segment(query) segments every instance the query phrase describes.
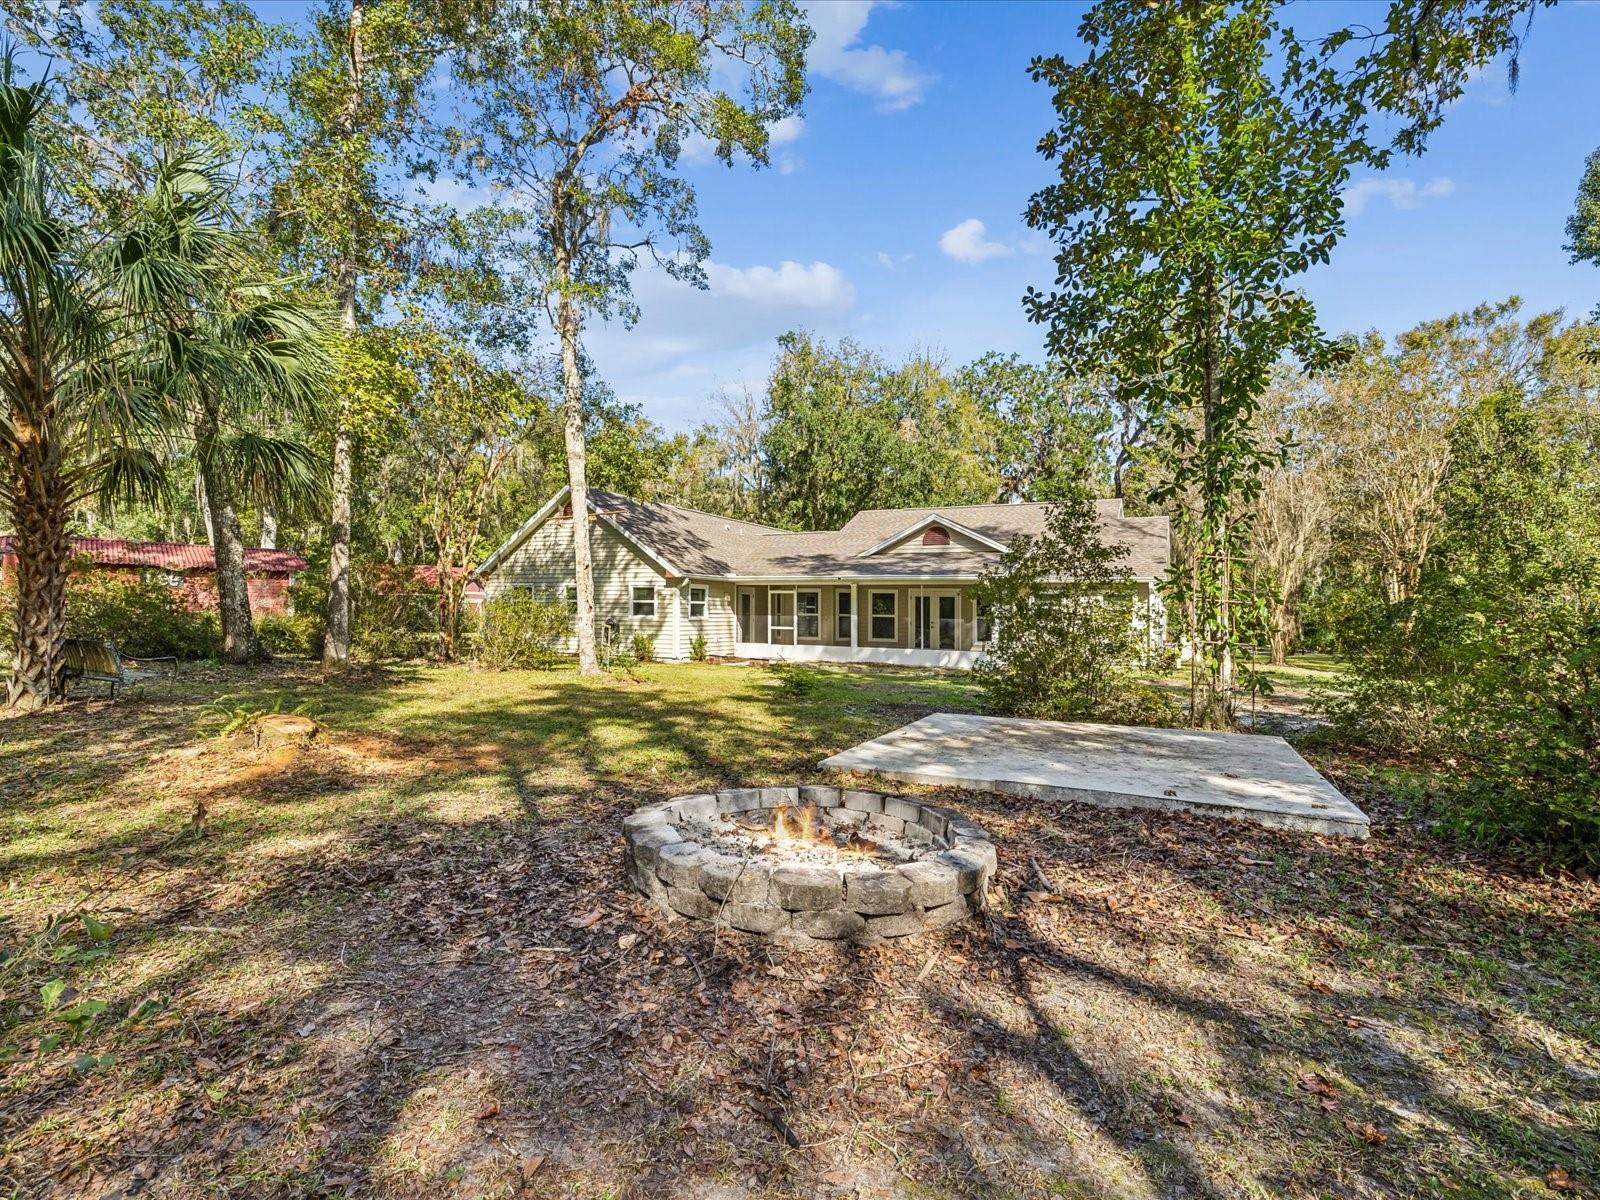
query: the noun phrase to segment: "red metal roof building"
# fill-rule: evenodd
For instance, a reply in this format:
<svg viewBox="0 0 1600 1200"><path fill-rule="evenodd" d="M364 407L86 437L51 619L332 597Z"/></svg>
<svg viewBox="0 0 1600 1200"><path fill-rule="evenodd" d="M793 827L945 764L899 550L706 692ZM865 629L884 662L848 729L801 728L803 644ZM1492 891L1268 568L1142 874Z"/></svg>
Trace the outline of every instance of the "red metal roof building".
<svg viewBox="0 0 1600 1200"><path fill-rule="evenodd" d="M203 544L143 542L115 539L71 538L74 556L89 563L92 568L134 577L147 571L161 574L173 588L181 589L185 602L194 609L215 607L215 560L212 546ZM292 551L247 547L244 555L252 612L281 615L288 611L288 588L295 575L308 569L307 560ZM12 535L0 535L0 581L7 579L15 568Z"/></svg>

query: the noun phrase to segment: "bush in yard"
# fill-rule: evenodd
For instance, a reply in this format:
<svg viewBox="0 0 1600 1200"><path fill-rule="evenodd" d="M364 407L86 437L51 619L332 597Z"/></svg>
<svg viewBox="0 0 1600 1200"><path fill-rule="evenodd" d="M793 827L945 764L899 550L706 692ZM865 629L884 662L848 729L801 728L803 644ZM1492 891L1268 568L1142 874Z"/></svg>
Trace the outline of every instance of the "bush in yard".
<svg viewBox="0 0 1600 1200"><path fill-rule="evenodd" d="M636 632L631 638L631 656L635 662L645 663L653 661L655 656L655 639L643 632Z"/></svg>
<svg viewBox="0 0 1600 1200"><path fill-rule="evenodd" d="M1047 513L1045 531L1037 537L1015 539L996 565L979 580L974 596L992 612L994 635L974 674L992 709L1010 715L1051 719L1124 719L1135 712L1148 724L1155 701L1136 692L1133 679L1140 641L1133 623L1125 547L1101 543L1094 503L1088 493L1078 493L1053 505Z"/></svg>
<svg viewBox="0 0 1600 1200"><path fill-rule="evenodd" d="M288 615L268 614L256 617L254 622L257 635L263 646L273 655L300 658L320 658L322 645L323 625L321 614L313 611Z"/></svg>
<svg viewBox="0 0 1600 1200"><path fill-rule="evenodd" d="M1574 440L1542 434L1539 413L1518 393L1501 393L1462 417L1453 433L1451 464L1442 492L1442 529L1426 560L1414 595L1396 603L1358 608L1359 623L1340 631L1352 659L1345 690L1325 697L1336 734L1385 748L1430 754L1450 766L1443 793L1445 821L1481 841L1527 840L1555 847L1591 863L1600 862L1600 477Z"/></svg>
<svg viewBox="0 0 1600 1200"><path fill-rule="evenodd" d="M767 671L776 681L780 692L786 696L797 699L809 697L815 693L823 680L823 672L815 668L802 664L779 659L768 664Z"/></svg>
<svg viewBox="0 0 1600 1200"><path fill-rule="evenodd" d="M690 659L698 662L705 661L708 657L708 642L704 634L697 634L691 639L690 648Z"/></svg>
<svg viewBox="0 0 1600 1200"><path fill-rule="evenodd" d="M559 663L565 642L572 634L571 613L566 603L555 599L544 599L525 592L513 592L487 602L482 628L478 638L477 657L480 664L497 669L547 669Z"/></svg>
<svg viewBox="0 0 1600 1200"><path fill-rule="evenodd" d="M109 642L131 656L173 656L186 661L216 657L222 644L216 612L191 610L183 601L182 592L158 577L128 578L98 570L73 571L67 589L67 636Z"/></svg>

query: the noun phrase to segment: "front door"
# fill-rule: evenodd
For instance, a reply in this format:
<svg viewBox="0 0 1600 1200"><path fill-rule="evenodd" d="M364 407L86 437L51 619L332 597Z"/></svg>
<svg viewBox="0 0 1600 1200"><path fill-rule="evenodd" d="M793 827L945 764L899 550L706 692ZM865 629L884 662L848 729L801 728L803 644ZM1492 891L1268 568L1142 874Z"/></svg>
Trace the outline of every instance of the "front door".
<svg viewBox="0 0 1600 1200"><path fill-rule="evenodd" d="M919 648L955 649L957 638L957 596L952 593L917 594L914 599L914 624L915 646Z"/></svg>

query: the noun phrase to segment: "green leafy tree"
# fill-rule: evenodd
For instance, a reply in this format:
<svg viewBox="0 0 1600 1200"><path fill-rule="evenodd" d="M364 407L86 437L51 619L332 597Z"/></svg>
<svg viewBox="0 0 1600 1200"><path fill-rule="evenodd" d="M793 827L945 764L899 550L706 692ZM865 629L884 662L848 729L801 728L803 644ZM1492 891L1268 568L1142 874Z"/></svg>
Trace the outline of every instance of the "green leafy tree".
<svg viewBox="0 0 1600 1200"><path fill-rule="evenodd" d="M1110 719L1129 717L1140 639L1133 619L1126 546L1106 544L1100 539L1095 504L1088 492L1080 490L1051 505L1043 534L1015 539L992 570L986 572L973 592L977 603L989 613L994 632L989 648L977 665L975 678L993 709L1010 715L1061 720Z"/></svg>
<svg viewBox="0 0 1600 1200"><path fill-rule="evenodd" d="M345 338L353 338L406 273L420 214L408 199L401 169L406 149L423 130L425 89L441 57L456 47L460 31L456 18L466 6L434 5L407 0L327 0L312 16L311 28L291 66L287 84L287 106L272 130L277 146L270 219L291 262L315 275L331 294ZM339 670L348 664L351 640L351 551L354 458L359 431L377 417L354 407L363 392L341 380L332 417L327 612L323 654L324 668Z"/></svg>
<svg viewBox="0 0 1600 1200"><path fill-rule="evenodd" d="M1512 389L1487 397L1463 411L1452 430L1450 466L1440 499L1444 520L1411 596L1367 609L1345 640L1353 655L1349 688L1332 701L1331 712L1344 731L1380 744L1453 756L1450 778L1444 788L1452 819L1487 841L1525 835L1600 862L1600 624L1600 472L1583 456L1584 440L1548 422L1547 402Z"/></svg>
<svg viewBox="0 0 1600 1200"><path fill-rule="evenodd" d="M1111 409L1095 385L1069 380L1051 367L1024 361L1019 356L988 353L959 372L955 384L978 408L983 435L969 443L979 447L992 490L989 498L998 501L1049 501L1063 498L1086 486L1097 489L1107 485L1101 459L1103 446L1112 430Z"/></svg>
<svg viewBox="0 0 1600 1200"><path fill-rule="evenodd" d="M1343 230L1340 197L1353 163L1373 160L1358 111L1346 106L1334 71L1315 65L1281 26L1267 0L1238 5L1210 3L1147 7L1102 4L1091 10L1079 30L1091 53L1081 64L1056 56L1034 60L1031 75L1051 87L1059 124L1041 139L1041 152L1059 167L1059 180L1033 196L1026 217L1058 242L1056 289L1030 292L1024 302L1032 319L1046 325L1049 349L1066 370L1083 376L1105 370L1113 386L1140 394L1153 426L1165 475L1153 498L1180 505L1191 570L1175 589L1184 599L1195 654L1204 666L1195 717L1204 724L1230 720L1237 642L1235 591L1242 521L1275 452L1255 436L1255 416L1272 367L1286 354L1313 370L1332 361L1334 348L1318 327L1313 304L1289 282L1326 257Z"/></svg>
<svg viewBox="0 0 1600 1200"><path fill-rule="evenodd" d="M792 0L770 0L752 7L737 0L560 0L538 5L493 5L478 53L462 59L456 77L468 96L471 111L457 122L456 160L466 175L488 178L524 218L518 256L521 290L544 303L561 344L568 479L576 511L585 511L588 490L581 335L586 315L632 317L627 277L643 253L673 277L701 287L709 245L697 222L694 190L675 172L685 139L702 137L725 163L741 154L759 166L768 162L769 125L795 112L804 95L804 52L811 36ZM587 522L574 525L578 609L576 619L580 672L597 672L593 579Z"/></svg>

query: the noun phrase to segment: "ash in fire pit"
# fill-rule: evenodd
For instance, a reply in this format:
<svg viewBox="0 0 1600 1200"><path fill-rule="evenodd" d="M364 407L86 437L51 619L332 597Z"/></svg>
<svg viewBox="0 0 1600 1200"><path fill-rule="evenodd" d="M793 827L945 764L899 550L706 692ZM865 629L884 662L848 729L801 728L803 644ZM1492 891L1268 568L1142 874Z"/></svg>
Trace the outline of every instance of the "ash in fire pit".
<svg viewBox="0 0 1600 1200"><path fill-rule="evenodd" d="M639 809L624 820L628 874L636 886L670 914L716 922L748 933L791 944L846 940L861 944L911 935L959 920L979 907L997 859L988 833L953 810L899 796L822 786L737 789L678 798Z"/></svg>

